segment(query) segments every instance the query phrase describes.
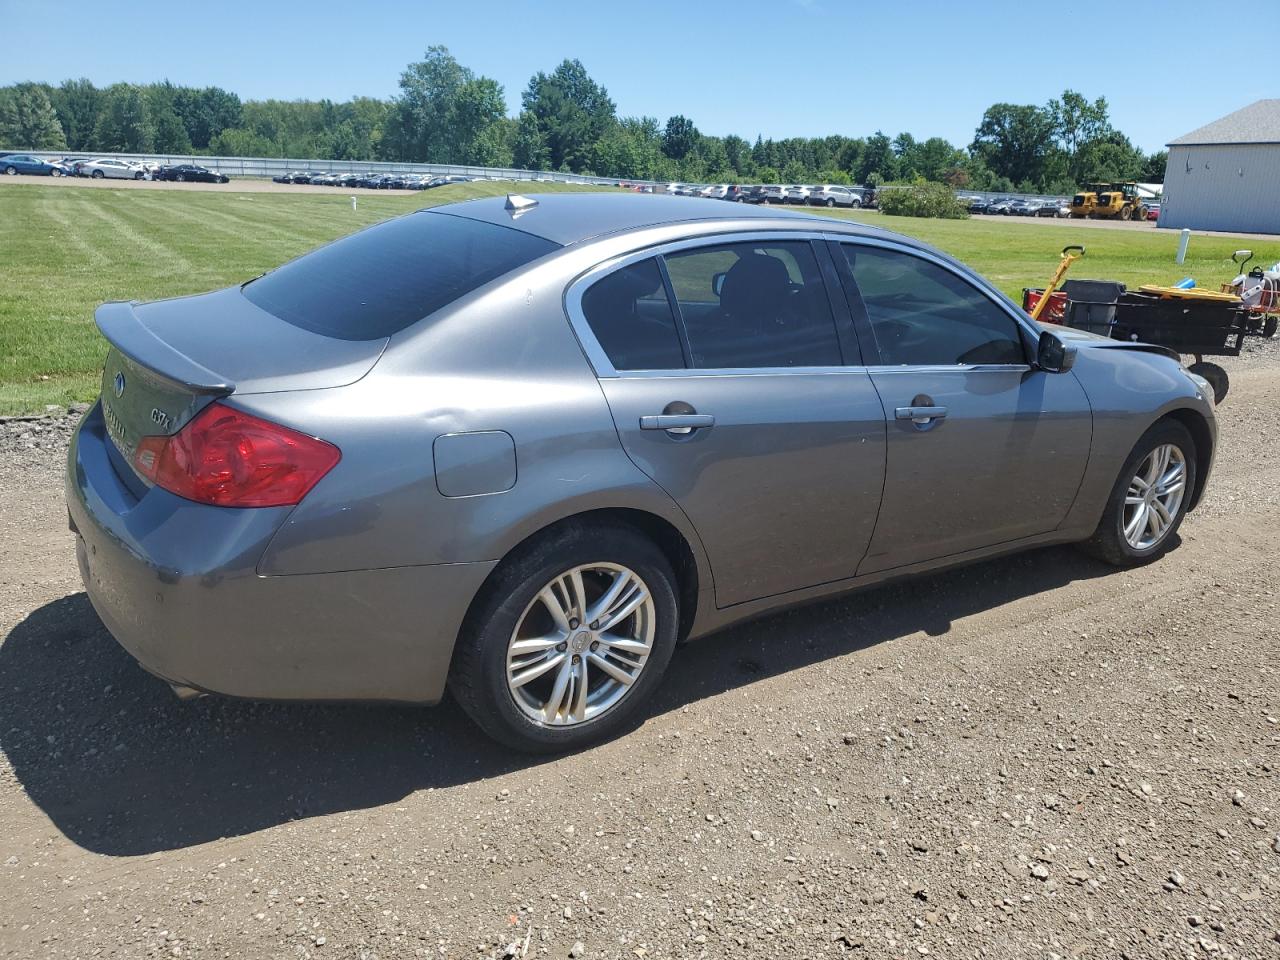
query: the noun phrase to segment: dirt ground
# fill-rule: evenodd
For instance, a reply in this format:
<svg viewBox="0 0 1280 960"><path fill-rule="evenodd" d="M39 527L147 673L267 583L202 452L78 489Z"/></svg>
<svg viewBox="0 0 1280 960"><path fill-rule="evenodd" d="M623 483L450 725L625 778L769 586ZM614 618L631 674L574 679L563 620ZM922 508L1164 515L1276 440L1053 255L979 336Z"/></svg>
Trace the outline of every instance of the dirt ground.
<svg viewBox="0 0 1280 960"><path fill-rule="evenodd" d="M721 957L1280 958L1280 424L1280 342L1251 341L1248 355L1228 362L1232 391L1219 411L1222 443L1206 501L1183 525L1181 545L1157 565L1119 573L1065 548L1046 549L787 612L696 643L678 653L656 703L631 733L585 753L540 761L510 755L480 736L451 704L434 709L267 705L208 699L182 705L113 643L81 593L60 485L67 419L0 425L0 956L305 958L498 957Z"/></svg>

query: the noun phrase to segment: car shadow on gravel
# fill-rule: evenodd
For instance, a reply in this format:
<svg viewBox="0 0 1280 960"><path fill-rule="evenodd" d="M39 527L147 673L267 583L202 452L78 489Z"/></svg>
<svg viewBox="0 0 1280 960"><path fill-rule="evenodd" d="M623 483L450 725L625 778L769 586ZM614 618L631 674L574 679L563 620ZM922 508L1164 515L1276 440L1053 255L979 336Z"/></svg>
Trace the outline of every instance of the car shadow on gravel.
<svg viewBox="0 0 1280 960"><path fill-rule="evenodd" d="M481 780L545 761L512 753L485 739L450 702L434 710L379 706L266 704L211 698L181 704L163 683L144 672L109 636L82 592L50 603L32 612L0 643L0 746L29 797L68 838L87 849L107 855L142 855L250 833L294 820L396 802L415 791ZM722 632L679 650L646 718L778 674L921 631L942 637L955 619L1111 570L1067 548L1049 548L791 610Z"/></svg>

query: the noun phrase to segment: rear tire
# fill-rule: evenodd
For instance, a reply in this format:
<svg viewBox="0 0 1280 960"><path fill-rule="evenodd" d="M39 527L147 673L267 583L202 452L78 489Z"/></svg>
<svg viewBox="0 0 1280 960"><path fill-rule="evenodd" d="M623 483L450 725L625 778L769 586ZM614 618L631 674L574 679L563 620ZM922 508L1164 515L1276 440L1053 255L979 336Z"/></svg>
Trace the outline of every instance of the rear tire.
<svg viewBox="0 0 1280 960"><path fill-rule="evenodd" d="M99 170L92 171L91 177L94 179L103 179L105 175L103 171Z"/></svg>
<svg viewBox="0 0 1280 960"><path fill-rule="evenodd" d="M833 198L828 198L826 201L826 206L829 208L835 207L836 203Z"/></svg>
<svg viewBox="0 0 1280 960"><path fill-rule="evenodd" d="M1190 504L1196 481L1196 458L1194 441L1186 428L1176 420L1166 419L1157 422L1141 437L1125 462L1109 495L1106 507L1095 533L1078 547L1098 559L1118 567L1134 567L1154 561L1171 549L1174 538ZM1180 484L1176 497L1158 495L1167 478L1173 476L1180 457ZM1176 451L1164 471L1153 471L1151 458L1166 450ZM1153 510L1156 515L1155 523L1160 527L1158 536L1148 543L1142 538L1152 536L1151 529L1141 518L1149 516ZM1144 485L1156 487L1156 495L1147 498ZM1161 507L1150 506L1156 500L1161 500ZM1126 523L1131 524L1127 534Z"/></svg>
<svg viewBox="0 0 1280 960"><path fill-rule="evenodd" d="M1278 323L1280 323L1280 318L1274 315L1266 316L1263 327L1262 336L1269 339L1274 336L1277 331Z"/></svg>
<svg viewBox="0 0 1280 960"><path fill-rule="evenodd" d="M11 165L5 168L5 174L12 176L17 174L16 168Z"/></svg>
<svg viewBox="0 0 1280 960"><path fill-rule="evenodd" d="M517 551L497 569L472 608L458 638L448 682L450 692L474 722L492 738L512 748L531 753L552 753L578 749L612 736L621 731L659 683L675 647L679 617L675 578L667 559L653 542L628 525L568 522ZM602 595L589 590L602 591L610 574L589 569L603 566L624 570L636 576L651 601L597 634L589 629L583 609L575 619L571 602L564 614L569 627L557 626L543 597L565 582L560 578L584 569L587 595L581 606L589 610ZM627 627L636 628L644 617L649 651L613 701L599 699L594 717L584 705L582 719L573 719L575 673L568 688L551 682L570 664L580 664L587 677L587 703L608 685L613 674L597 666L595 644L578 652L583 636L628 636ZM563 635L565 641L548 650L512 667L513 643ZM517 689L511 677L553 659L560 663ZM564 696L564 711L549 707Z"/></svg>

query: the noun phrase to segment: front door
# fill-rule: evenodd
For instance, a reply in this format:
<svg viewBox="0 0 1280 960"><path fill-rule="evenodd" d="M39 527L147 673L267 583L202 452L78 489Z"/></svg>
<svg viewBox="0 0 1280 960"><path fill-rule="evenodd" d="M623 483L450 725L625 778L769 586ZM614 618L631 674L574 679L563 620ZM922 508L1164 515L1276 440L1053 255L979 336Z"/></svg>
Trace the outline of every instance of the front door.
<svg viewBox="0 0 1280 960"><path fill-rule="evenodd" d="M594 281L581 297L581 316L607 359L593 357L624 447L631 459L681 506L698 532L711 563L717 605L725 606L852 577L871 540L884 476L884 411L866 370L843 365L853 331L839 331L818 258L827 252L807 240L767 239L757 242L701 245L630 263Z"/></svg>
<svg viewBox="0 0 1280 960"><path fill-rule="evenodd" d="M1089 454L1093 421L1087 397L1073 374L1047 374L1028 363L1028 339L1008 309L941 260L887 245L840 243L837 254L856 319L877 356L868 359L870 375L885 407L887 431L886 481L879 521L860 573L869 573L941 558L1049 532L1059 526L1074 501Z"/></svg>

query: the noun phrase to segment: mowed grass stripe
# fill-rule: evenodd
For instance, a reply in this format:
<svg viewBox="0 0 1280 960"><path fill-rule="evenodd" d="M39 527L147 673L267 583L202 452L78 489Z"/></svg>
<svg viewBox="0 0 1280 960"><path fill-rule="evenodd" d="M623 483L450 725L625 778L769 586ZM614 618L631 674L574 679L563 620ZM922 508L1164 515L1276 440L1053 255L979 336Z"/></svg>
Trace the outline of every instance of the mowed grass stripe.
<svg viewBox="0 0 1280 960"><path fill-rule="evenodd" d="M107 194L108 200L102 203L84 202L82 209L91 217L95 217L105 225L108 242L118 245L124 244L132 247L131 256L153 256L161 269L171 272L189 273L194 266L177 251L184 235L170 217L163 220L148 219L128 206L132 201L121 192L99 191ZM133 227L131 220L139 221L140 230ZM163 238L156 235L163 233Z"/></svg>

